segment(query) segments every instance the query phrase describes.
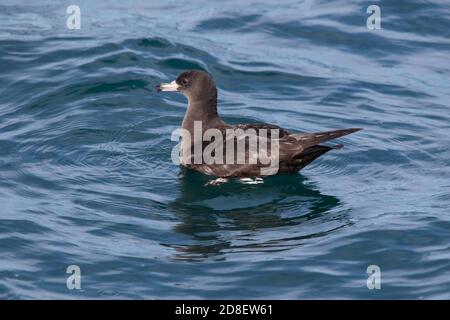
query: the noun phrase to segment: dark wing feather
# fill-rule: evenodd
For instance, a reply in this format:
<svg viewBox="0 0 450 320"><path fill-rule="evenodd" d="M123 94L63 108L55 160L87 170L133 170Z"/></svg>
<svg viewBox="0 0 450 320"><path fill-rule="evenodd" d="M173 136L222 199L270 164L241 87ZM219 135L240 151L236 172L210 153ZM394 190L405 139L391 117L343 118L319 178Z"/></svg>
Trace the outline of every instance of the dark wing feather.
<svg viewBox="0 0 450 320"><path fill-rule="evenodd" d="M231 127L233 128L237 128L245 130L250 129L255 129L258 133L260 129L267 129L269 134L268 136L270 139L270 130L273 129L278 129L279 131L279 138L281 138L290 135L291 133L287 130L283 128L276 125L269 124L263 123L257 123L253 124L241 124L233 126Z"/></svg>
<svg viewBox="0 0 450 320"><path fill-rule="evenodd" d="M361 128L349 128L351 129L346 129L330 131L315 133L295 134L291 134L288 138L293 138L298 142L301 149L300 151L295 153L293 156L296 157L300 154L306 149L313 146L318 145L327 141L335 139L352 133L361 130Z"/></svg>

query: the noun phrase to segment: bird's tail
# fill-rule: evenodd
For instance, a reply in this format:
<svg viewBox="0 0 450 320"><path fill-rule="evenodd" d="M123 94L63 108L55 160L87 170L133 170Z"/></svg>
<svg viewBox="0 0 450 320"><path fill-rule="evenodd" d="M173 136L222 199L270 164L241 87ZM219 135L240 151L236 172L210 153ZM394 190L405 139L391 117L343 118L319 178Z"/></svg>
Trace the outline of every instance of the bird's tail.
<svg viewBox="0 0 450 320"><path fill-rule="evenodd" d="M349 134L363 129L361 128L350 128L348 129L336 130L316 133L298 134L291 134L290 136L296 139L299 143L302 149L301 153L304 152L307 148L318 145L327 141L335 139Z"/></svg>

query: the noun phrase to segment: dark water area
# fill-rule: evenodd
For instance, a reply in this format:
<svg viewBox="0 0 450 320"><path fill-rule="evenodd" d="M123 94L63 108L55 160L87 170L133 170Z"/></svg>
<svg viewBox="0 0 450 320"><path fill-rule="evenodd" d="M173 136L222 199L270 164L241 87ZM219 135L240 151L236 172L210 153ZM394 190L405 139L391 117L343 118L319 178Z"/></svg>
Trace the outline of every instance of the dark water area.
<svg viewBox="0 0 450 320"><path fill-rule="evenodd" d="M450 299L450 107L450 3L446 1L231 1L223 2L135 1L75 1L81 8L81 30L68 30L66 8L74 2L42 0L27 4L21 1L1 1L0 11L0 299L150 298L349 299L418 299ZM182 170L171 162L171 132L180 126L187 105L183 95L155 93L153 86L161 81L172 81L183 69L204 69L214 75L219 91L219 112L228 123L269 122L297 131L313 132L359 126L365 130L342 138L343 149L327 153L297 175L270 177L263 184L251 185L235 181L216 186L205 186L206 176ZM366 27L367 7L373 3L381 8L381 30L371 30ZM66 285L68 265L78 265L81 270L81 290L69 290ZM368 290L366 269L371 264L381 268L381 289Z"/></svg>

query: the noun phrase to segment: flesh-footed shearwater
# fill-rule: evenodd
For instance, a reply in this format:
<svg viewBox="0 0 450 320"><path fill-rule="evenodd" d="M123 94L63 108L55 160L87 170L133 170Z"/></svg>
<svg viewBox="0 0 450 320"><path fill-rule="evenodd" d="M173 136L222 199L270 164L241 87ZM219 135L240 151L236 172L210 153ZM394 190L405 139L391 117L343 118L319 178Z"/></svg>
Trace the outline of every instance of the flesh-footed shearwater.
<svg viewBox="0 0 450 320"><path fill-rule="evenodd" d="M244 178L257 178L268 175L284 173L296 173L317 158L328 151L342 147L342 145L332 146L321 145L325 142L361 130L361 128L353 128L315 133L293 133L279 126L266 123L229 125L222 121L217 112L217 90L213 77L204 71L193 70L183 72L173 81L169 83L162 83L156 86L157 91L178 91L188 98L188 106L182 124L183 133L180 148L180 163L187 167L198 171L204 174L221 178L235 177ZM267 149L265 154L251 146L252 141L257 141L256 146ZM239 141L243 142L243 149L239 147ZM212 159L203 158L208 153ZM272 162L276 162L274 166Z"/></svg>

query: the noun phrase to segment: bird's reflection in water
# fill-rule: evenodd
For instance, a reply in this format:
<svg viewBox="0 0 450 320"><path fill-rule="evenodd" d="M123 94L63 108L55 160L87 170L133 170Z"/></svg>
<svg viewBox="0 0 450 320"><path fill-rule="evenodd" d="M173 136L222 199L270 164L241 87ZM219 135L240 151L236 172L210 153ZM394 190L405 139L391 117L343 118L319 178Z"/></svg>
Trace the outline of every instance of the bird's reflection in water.
<svg viewBox="0 0 450 320"><path fill-rule="evenodd" d="M313 238L324 236L333 231L349 225L350 221L337 198L329 195L325 195L310 187L304 177L300 175L275 176L266 178L263 184L249 185L234 180L218 186L204 186L210 178L190 170L182 169L180 173L180 196L170 205L180 222L173 229L179 233L189 237L187 243L173 245L178 253L172 258L187 260L201 260L206 258L225 259L228 253L239 252L278 251L298 246Z"/></svg>

